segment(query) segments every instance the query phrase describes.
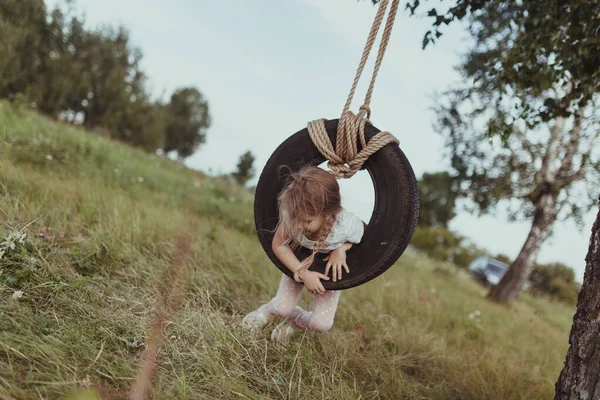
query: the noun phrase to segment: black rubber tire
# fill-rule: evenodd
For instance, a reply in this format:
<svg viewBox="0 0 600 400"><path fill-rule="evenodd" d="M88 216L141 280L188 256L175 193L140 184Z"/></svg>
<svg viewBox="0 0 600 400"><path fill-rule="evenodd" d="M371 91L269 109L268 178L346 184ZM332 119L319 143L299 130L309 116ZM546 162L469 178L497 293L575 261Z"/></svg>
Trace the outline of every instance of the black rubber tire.
<svg viewBox="0 0 600 400"><path fill-rule="evenodd" d="M363 284L379 276L391 267L404 252L412 237L419 213L419 191L413 170L408 160L397 144L390 143L369 157L363 168L368 171L373 181L375 197L373 212L361 243L352 247L347 253L347 263L350 269L349 275L344 270L342 279L336 282L321 280L326 290L344 290ZM282 264L274 254L271 246L275 228L278 221L277 196L283 188L290 170L297 171L305 165L319 166L325 159L311 141L307 127L291 136L280 145L271 156L264 168L257 184L254 207L254 216L257 235L265 252L278 269L293 279L293 273ZM338 120L328 120L325 125L331 141L335 144ZM324 255L318 254L310 270L323 273L325 268ZM381 130L367 123L365 134L367 142ZM294 251L300 260L310 255L310 250L303 248Z"/></svg>

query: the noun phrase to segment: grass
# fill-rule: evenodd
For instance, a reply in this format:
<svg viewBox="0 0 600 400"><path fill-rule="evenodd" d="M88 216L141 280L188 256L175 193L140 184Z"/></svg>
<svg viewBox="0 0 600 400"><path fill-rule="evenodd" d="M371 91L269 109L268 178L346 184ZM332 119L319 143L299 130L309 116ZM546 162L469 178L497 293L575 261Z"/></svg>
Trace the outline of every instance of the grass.
<svg viewBox="0 0 600 400"><path fill-rule="evenodd" d="M549 399L566 353L574 308L523 295L511 309L485 300L486 291L456 267L430 260L425 254L409 249L387 273L376 279L342 294L333 330L325 334L307 332L294 337L287 348L268 341L269 329L255 336L239 328L242 316L274 296L281 274L267 259L253 232L251 194L223 180L207 177L177 164L24 111L14 111L7 102L0 102L0 243L16 230L27 235L0 259L0 399L60 399L88 388L89 398L126 399L147 345L158 296L172 281L171 263L178 235L188 233L192 235L190 269L181 306L166 325L153 385L155 398L200 399ZM304 292L300 305L310 308L312 299Z"/></svg>

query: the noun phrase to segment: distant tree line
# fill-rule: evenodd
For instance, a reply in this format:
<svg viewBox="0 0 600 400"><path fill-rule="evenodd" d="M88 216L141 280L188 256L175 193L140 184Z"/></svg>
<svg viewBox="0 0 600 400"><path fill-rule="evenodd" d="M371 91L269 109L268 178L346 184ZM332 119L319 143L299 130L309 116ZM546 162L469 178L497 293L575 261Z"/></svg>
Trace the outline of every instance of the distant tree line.
<svg viewBox="0 0 600 400"><path fill-rule="evenodd" d="M161 149L165 152L176 152L180 160L192 154L206 139L206 132L211 123L208 102L197 88L191 87L177 89L167 102L153 100L147 85L147 77L140 67L142 52L131 44L128 31L123 27L86 28L84 19L76 14L72 0L66 2L49 11L43 0L0 0L0 98L31 105L45 115L90 129L151 152Z"/></svg>

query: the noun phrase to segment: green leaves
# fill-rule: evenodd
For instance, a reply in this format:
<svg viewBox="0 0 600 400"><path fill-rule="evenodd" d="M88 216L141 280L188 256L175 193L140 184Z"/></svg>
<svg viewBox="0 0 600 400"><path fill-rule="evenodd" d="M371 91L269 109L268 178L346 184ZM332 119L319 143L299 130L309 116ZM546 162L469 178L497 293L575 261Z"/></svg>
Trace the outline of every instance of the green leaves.
<svg viewBox="0 0 600 400"><path fill-rule="evenodd" d="M514 199L509 215L514 219L531 218L542 186L550 184L559 204L556 209L562 216L577 219L591 203L589 195L566 195L573 185L592 187L600 175L600 170L592 168L599 154L593 153L594 138L600 137L600 109L586 100L595 97L600 89L600 59L592 73L575 75L572 71L582 71L600 52L578 59L574 56L590 49L579 42L594 43L578 39L577 35L588 35L600 27L594 17L600 14L600 5L573 0L562 2L558 7L568 14L559 14L556 9L533 1L515 2L487 0L483 9L470 15L470 31L475 43L465 55L459 69L465 79L463 84L437 97L435 130L445 136L447 156L456 176L461 182L462 194L470 199L481 212L490 212L501 200ZM588 115L583 128L576 116ZM437 11L430 11L429 16L437 16Z"/></svg>
<svg viewBox="0 0 600 400"><path fill-rule="evenodd" d="M167 116L166 129L166 134L164 148L165 152L176 151L180 158L184 158L192 154L198 146L204 143L206 139L206 131L211 123L208 107L208 103L197 89L192 87L178 89L171 97L171 101L166 107Z"/></svg>
<svg viewBox="0 0 600 400"><path fill-rule="evenodd" d="M442 227L446 228L451 219L456 216L455 207L456 199L460 195L458 181L447 172L441 172L437 173L424 173L418 183L420 194L420 210L418 224L422 226Z"/></svg>
<svg viewBox="0 0 600 400"><path fill-rule="evenodd" d="M45 8L43 0L0 0L0 98L18 99L53 118L60 118L74 124L80 124L92 130L102 130L106 135L153 153L165 144L170 150L177 150L181 158L188 156L205 140L205 132L209 125L207 117L207 102L203 99L199 100L200 110L190 117L201 121L180 120L183 131L174 133L173 124L167 125L167 107L159 101L152 101L146 75L140 66L142 51L131 44L129 32L122 26L114 27L106 26L93 30L85 29L85 19L76 14L69 0L50 11Z"/></svg>
<svg viewBox="0 0 600 400"><path fill-rule="evenodd" d="M426 15L434 20L432 25L435 29L427 31L424 35L422 44L423 50L427 47L429 43L435 43L436 39L439 39L443 34L440 28L443 25L447 25L456 20L461 20L468 14L476 11L483 7L486 1L487 0L457 0L456 5L443 12L438 12L438 8L430 8ZM410 11L411 16L414 16L421 5L421 0L412 0L407 2L406 9ZM378 3L378 0L373 0L373 3Z"/></svg>
<svg viewBox="0 0 600 400"><path fill-rule="evenodd" d="M239 161L237 165L237 169L232 175L237 182L242 186L246 184L248 180L249 180L254 176L255 172L253 165L255 157L250 150L240 156Z"/></svg>
<svg viewBox="0 0 600 400"><path fill-rule="evenodd" d="M479 61L485 68L486 80L479 75L470 77L499 87L507 86L518 95L539 97L550 91L558 90L555 105L526 110L522 109L519 116L533 126L550 121L558 117L571 115L574 109L585 108L600 89L600 1L568 0L551 3L530 0L517 2L502 0L456 0L453 6L444 11L434 8L428 10L426 14L432 21L432 30L426 31L423 37L423 49L441 36L441 26L469 16L471 31L478 44L476 49L486 62ZM413 16L423 4L418 1L408 1L407 8ZM466 69L472 73L480 70ZM569 81L573 88L567 90Z"/></svg>

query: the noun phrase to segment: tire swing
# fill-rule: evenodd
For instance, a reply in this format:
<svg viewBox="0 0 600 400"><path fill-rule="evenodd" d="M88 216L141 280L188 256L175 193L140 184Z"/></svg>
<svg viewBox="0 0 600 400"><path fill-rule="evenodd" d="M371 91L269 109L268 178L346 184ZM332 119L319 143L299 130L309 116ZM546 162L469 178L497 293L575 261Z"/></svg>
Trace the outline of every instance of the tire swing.
<svg viewBox="0 0 600 400"><path fill-rule="evenodd" d="M322 119L309 122L306 127L287 138L272 154L260 175L256 190L254 209L255 226L259 240L265 252L278 269L293 279L293 274L274 254L271 246L278 220L277 196L285 186L289 171L295 172L308 165L317 166L327 160L330 171L338 178L351 178L358 170L367 169L373 182L375 194L374 209L361 242L347 251L347 261L351 271L338 281L321 281L326 290L339 290L348 289L368 282L388 270L404 252L412 237L419 212L419 191L414 173L408 160L398 145L398 140L388 132L382 132L371 124L369 106L375 81L389 38L398 6L399 0L393 0L385 26L373 73L364 104L356 115L349 110L355 90L383 18L389 0L382 0L374 20L353 85L341 117L333 120ZM309 270L325 273L324 254L318 253ZM301 247L294 252L301 261L311 254L310 250Z"/></svg>

